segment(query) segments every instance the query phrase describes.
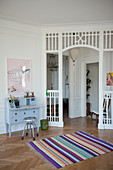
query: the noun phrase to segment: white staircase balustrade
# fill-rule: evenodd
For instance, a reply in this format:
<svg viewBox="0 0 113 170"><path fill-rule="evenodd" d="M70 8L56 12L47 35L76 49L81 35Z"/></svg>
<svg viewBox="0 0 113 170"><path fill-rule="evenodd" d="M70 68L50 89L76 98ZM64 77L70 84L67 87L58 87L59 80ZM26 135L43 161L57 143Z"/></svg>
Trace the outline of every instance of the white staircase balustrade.
<svg viewBox="0 0 113 170"><path fill-rule="evenodd" d="M49 125L52 125L52 123L56 123L55 122L57 123L53 125L57 125L59 122L59 90L48 90L47 92L50 94L46 96L47 100L47 118L49 122Z"/></svg>
<svg viewBox="0 0 113 170"><path fill-rule="evenodd" d="M104 100L103 105L103 121L104 129L113 129L113 92L111 91L105 91L103 95L103 102Z"/></svg>

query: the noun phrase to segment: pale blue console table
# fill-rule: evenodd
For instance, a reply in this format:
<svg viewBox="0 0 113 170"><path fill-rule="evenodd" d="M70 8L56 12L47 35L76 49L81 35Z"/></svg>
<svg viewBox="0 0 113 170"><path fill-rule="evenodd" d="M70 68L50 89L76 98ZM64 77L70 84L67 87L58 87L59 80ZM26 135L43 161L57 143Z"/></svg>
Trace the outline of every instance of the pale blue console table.
<svg viewBox="0 0 113 170"><path fill-rule="evenodd" d="M37 104L37 99L36 97L32 97L26 98L23 97L23 98L14 99L13 103L13 107L10 99L6 99L6 123L5 121L6 125L6 133L10 132L9 133L9 137L11 137L11 125L21 123L25 123L24 120L25 117L36 117L37 125L37 134L39 131L39 111L40 105ZM16 101L18 100L19 105L17 106L16 107L15 101ZM9 132L8 130L9 128Z"/></svg>

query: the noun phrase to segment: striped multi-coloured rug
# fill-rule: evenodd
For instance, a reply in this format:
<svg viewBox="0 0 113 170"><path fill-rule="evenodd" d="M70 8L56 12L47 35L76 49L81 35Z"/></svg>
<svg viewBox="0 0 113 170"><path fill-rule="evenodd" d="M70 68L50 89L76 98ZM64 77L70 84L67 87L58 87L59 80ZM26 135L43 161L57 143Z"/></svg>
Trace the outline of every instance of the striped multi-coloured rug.
<svg viewBox="0 0 113 170"><path fill-rule="evenodd" d="M57 168L59 168L75 163L103 154L108 152L113 151L113 144L110 143L99 139L84 132L80 132L82 131L74 133L68 134L67 134L55 137L48 138L36 141L29 142L30 147L40 154L53 165Z"/></svg>

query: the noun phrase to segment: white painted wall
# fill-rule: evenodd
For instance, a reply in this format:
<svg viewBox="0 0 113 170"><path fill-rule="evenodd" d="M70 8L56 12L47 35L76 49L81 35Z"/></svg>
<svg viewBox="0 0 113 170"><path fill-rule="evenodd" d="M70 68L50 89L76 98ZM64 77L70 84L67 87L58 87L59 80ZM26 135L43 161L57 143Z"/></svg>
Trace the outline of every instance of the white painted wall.
<svg viewBox="0 0 113 170"><path fill-rule="evenodd" d="M7 58L27 59L31 59L31 91L34 91L36 97L37 95L38 99L38 103L43 104L44 97L44 92L43 79L43 72L41 73L40 71L42 67L42 59L44 59L40 57L41 51L40 52L41 46L41 39L40 28L33 26L26 25L14 22L2 20L0 20L0 133L5 133L5 97L9 97L7 91ZM13 131L21 129L23 129L23 126L19 125L17 127L17 125L12 127ZM44 112L42 107L40 114L40 118L44 116Z"/></svg>

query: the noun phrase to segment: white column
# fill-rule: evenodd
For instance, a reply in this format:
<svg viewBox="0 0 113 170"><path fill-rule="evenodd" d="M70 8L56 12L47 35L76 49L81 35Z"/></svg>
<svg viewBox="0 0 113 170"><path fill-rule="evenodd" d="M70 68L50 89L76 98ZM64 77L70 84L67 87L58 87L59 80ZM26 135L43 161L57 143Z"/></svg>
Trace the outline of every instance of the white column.
<svg viewBox="0 0 113 170"><path fill-rule="evenodd" d="M58 59L59 63L59 124L60 122L59 126L63 127L64 123L63 122L63 88L62 83L63 79L62 81L63 77L62 75L63 73L63 63L62 59L63 61L62 52L62 35L63 34L59 33L59 61Z"/></svg>
<svg viewBox="0 0 113 170"><path fill-rule="evenodd" d="M81 65L81 114L84 118L86 115L86 62L85 64L82 60Z"/></svg>
<svg viewBox="0 0 113 170"><path fill-rule="evenodd" d="M100 33L100 40L99 38L100 42L99 57L99 121L98 128L100 129L104 129L103 120L103 30L101 30Z"/></svg>

